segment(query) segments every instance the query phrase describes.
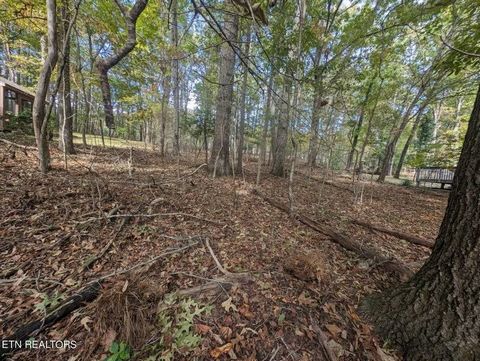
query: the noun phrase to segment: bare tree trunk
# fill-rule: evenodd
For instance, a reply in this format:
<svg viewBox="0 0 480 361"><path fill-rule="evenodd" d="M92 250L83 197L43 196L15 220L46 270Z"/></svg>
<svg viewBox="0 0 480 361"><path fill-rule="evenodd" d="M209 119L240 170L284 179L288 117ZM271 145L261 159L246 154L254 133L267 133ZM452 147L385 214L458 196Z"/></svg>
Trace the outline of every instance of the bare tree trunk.
<svg viewBox="0 0 480 361"><path fill-rule="evenodd" d="M369 142L372 127L372 123L374 118L377 107L380 94L383 84L384 80L382 77L381 80L377 96L372 110L369 116L367 127L365 134L364 140L362 144L361 150L357 161L356 168L358 165L359 169L359 173L361 173L363 169L363 160L366 148Z"/></svg>
<svg viewBox="0 0 480 361"><path fill-rule="evenodd" d="M359 118L358 122L355 126L353 132L351 149L347 159L346 166L346 171L351 169L357 145L359 136L363 123L365 112L368 102L372 88L375 78L373 78L370 82L366 93L365 98L362 104Z"/></svg>
<svg viewBox="0 0 480 361"><path fill-rule="evenodd" d="M68 0L63 0L61 10L62 18L61 29L64 53L63 56L63 70L61 84L59 90L59 103L61 106L59 128L59 149L61 150L66 154L75 154L75 150L73 142L73 116L71 100L70 71L70 38L67 33L71 19Z"/></svg>
<svg viewBox="0 0 480 361"><path fill-rule="evenodd" d="M480 250L480 182L478 181L480 165L480 92L479 88L458 165L444 218L431 255L423 267L406 283L366 302L365 309L375 323L378 332L390 341L401 347L405 361L441 361L452 360L472 361L480 359L480 327L479 316L480 302L480 274L479 270Z"/></svg>
<svg viewBox="0 0 480 361"><path fill-rule="evenodd" d="M161 111L160 130L160 156L165 158L165 137L166 127L168 112L168 106L170 95L170 76L164 76L163 80L163 84L162 88L163 88L162 99L161 103L162 105Z"/></svg>
<svg viewBox="0 0 480 361"><path fill-rule="evenodd" d="M209 164L209 170L215 176L221 176L230 175L232 171L230 160L230 132L232 111L233 99L233 88L235 60L235 52L226 41L220 46L219 84L216 107L214 136ZM225 13L223 29L229 43L234 46L237 40L238 32L238 15L234 13Z"/></svg>
<svg viewBox="0 0 480 361"><path fill-rule="evenodd" d="M180 153L179 137L180 121L180 84L179 63L177 51L178 43L178 5L177 0L171 0L171 14L172 18L171 31L171 39L172 45L175 49L175 53L174 58L172 63L173 79L173 96L175 116L175 125L173 147L173 151L174 155L179 155Z"/></svg>
<svg viewBox="0 0 480 361"><path fill-rule="evenodd" d="M422 118L423 112L424 109L426 105L425 105L423 106L422 106L420 110L419 110L414 123L413 124L411 131L408 137L404 146L400 157L393 177L399 179L401 171L404 162L411 142L415 134L419 124Z"/></svg>
<svg viewBox="0 0 480 361"><path fill-rule="evenodd" d="M98 58L95 66L99 74L105 117L105 123L110 130L114 128L114 119L112 101L110 86L108 76L108 71L117 64L133 50L136 45L136 21L145 8L149 0L136 0L130 11L118 1L116 1L117 6L121 12L127 29L128 35L125 45L112 55L104 59Z"/></svg>
<svg viewBox="0 0 480 361"><path fill-rule="evenodd" d="M56 10L56 0L46 0L48 45L48 53L39 76L39 79L37 84L34 103L33 104L32 115L36 141L38 149L39 165L41 172L45 174L48 170L50 160L47 133L48 118L45 113L46 98L52 72L58 60L57 33Z"/></svg>
<svg viewBox="0 0 480 361"><path fill-rule="evenodd" d="M379 182L384 182L387 175L391 173L393 158L396 146L399 139L410 119L411 114L415 106L420 98L423 94L425 89L422 85L418 90L413 99L408 107L404 112L402 116L401 121L398 127L394 126L391 131L388 142L386 147L384 156L381 168L379 178L376 180Z"/></svg>
<svg viewBox="0 0 480 361"><path fill-rule="evenodd" d="M243 166L243 157L244 139L245 127L246 99L248 76L248 70L245 65L243 68L243 74L241 95L240 106L240 120L238 136L237 151L237 165L236 169L239 174L243 173L242 172ZM250 27L247 30L247 36L245 42L245 48L244 55L246 59L248 59L250 50L251 34Z"/></svg>
<svg viewBox="0 0 480 361"><path fill-rule="evenodd" d="M272 169L271 174L282 177L285 176L285 167L286 149L287 145L289 124L290 102L292 87L292 81L285 75L282 94L282 99L279 100L280 102L278 120L278 124L276 128L275 147L273 150Z"/></svg>
<svg viewBox="0 0 480 361"><path fill-rule="evenodd" d="M260 155L258 160L257 169L256 185L258 186L260 183L262 166L265 164L266 156L266 150L268 129L269 123L271 120L271 101L273 82L273 72L272 70L269 79L266 99L265 108L263 128L261 141L260 148Z"/></svg>
<svg viewBox="0 0 480 361"><path fill-rule="evenodd" d="M309 149L307 159L307 163L310 168L313 168L316 164L316 160L318 152L319 130L320 113L323 106L327 104L322 100L323 94L323 74L322 76L323 69L321 69L319 64L322 53L322 48L317 46L314 63L315 71L314 95L310 134Z"/></svg>

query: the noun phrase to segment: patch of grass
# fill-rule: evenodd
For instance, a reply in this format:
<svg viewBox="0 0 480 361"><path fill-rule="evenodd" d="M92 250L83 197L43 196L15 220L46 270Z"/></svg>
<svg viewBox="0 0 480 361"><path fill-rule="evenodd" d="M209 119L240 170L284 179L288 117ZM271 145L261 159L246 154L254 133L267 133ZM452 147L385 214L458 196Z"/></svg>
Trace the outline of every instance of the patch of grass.
<svg viewBox="0 0 480 361"><path fill-rule="evenodd" d="M105 145L106 147L127 148L134 147L132 148L151 149L151 145L145 146L144 142L128 140L123 139L114 137L110 138L108 136L104 136ZM102 140L100 135L86 134L87 145L92 146L102 146ZM74 138L73 140L75 144L82 144L82 134L74 132Z"/></svg>

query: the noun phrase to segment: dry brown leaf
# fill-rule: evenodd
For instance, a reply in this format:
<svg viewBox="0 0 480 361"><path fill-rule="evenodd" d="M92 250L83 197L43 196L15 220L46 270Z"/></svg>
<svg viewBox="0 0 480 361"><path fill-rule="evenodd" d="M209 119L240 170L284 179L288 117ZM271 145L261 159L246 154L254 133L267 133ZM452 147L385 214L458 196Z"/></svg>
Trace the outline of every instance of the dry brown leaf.
<svg viewBox="0 0 480 361"><path fill-rule="evenodd" d="M336 336L342 332L342 329L337 326L338 325L332 324L326 324L325 327L330 333L331 334L336 337Z"/></svg>
<svg viewBox="0 0 480 361"><path fill-rule="evenodd" d="M237 307L234 305L232 301L232 297L230 297L222 303L221 306L228 312L233 309L235 311L237 311Z"/></svg>
<svg viewBox="0 0 480 361"><path fill-rule="evenodd" d="M230 339L232 334L232 329L229 327L225 326L221 326L220 328L220 332L221 336L225 338L226 339Z"/></svg>
<svg viewBox="0 0 480 361"><path fill-rule="evenodd" d="M82 318L80 322L88 332L91 332L91 330L89 326L88 327L88 323L92 323L93 322L91 318L89 316L85 316L87 317Z"/></svg>
<svg viewBox="0 0 480 361"><path fill-rule="evenodd" d="M238 311L241 315L248 319L250 319L254 318L254 314L250 311L249 307L250 306L245 304L241 306Z"/></svg>
<svg viewBox="0 0 480 361"><path fill-rule="evenodd" d="M231 350L233 349L233 343L229 342L222 346L218 347L215 348L210 351L210 355L214 358L216 359L220 357L223 354L227 353Z"/></svg>
<svg viewBox="0 0 480 361"><path fill-rule="evenodd" d="M203 324L196 324L195 327L197 331L198 332L204 335L208 333L210 331L211 327L207 325Z"/></svg>

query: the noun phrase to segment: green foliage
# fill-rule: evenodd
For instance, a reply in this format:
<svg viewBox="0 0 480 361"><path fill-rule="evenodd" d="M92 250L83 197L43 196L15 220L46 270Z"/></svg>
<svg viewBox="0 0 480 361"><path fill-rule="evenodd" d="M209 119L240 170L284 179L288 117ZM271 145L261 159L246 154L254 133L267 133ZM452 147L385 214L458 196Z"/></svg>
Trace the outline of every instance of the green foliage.
<svg viewBox="0 0 480 361"><path fill-rule="evenodd" d="M132 356L132 352L130 347L124 342L121 342L113 341L109 349L109 351L110 355L104 360L106 361L129 361Z"/></svg>
<svg viewBox="0 0 480 361"><path fill-rule="evenodd" d="M29 110L25 110L17 116L11 116L9 121L6 124L6 129L10 131L19 131L24 134L33 135L33 130L31 113Z"/></svg>
<svg viewBox="0 0 480 361"><path fill-rule="evenodd" d="M202 305L190 298L184 299L180 299L173 293L166 295L158 310L158 324L160 328L161 337L158 343L153 347L152 351L153 355L148 360L167 361L175 360L175 354L185 355L196 348L201 343L201 336L197 335L194 330L194 319L202 315L210 314L212 307L208 305Z"/></svg>
<svg viewBox="0 0 480 361"><path fill-rule="evenodd" d="M61 293L57 291L55 291L50 297L48 294L44 293L41 294L42 302L39 303L34 306L35 310L45 313L50 310L54 309L59 305L61 301L65 299L64 295Z"/></svg>

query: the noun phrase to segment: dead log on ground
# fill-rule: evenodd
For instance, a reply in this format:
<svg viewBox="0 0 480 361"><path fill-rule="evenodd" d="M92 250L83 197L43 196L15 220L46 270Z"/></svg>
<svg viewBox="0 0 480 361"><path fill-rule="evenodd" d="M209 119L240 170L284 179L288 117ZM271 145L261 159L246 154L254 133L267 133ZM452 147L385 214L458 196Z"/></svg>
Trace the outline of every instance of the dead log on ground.
<svg viewBox="0 0 480 361"><path fill-rule="evenodd" d="M36 151L37 149L37 147L32 146L28 146L15 143L2 138L0 138L0 142L2 142L8 145L16 147L25 150L23 151L29 150Z"/></svg>
<svg viewBox="0 0 480 361"><path fill-rule="evenodd" d="M101 284L106 279L124 274L152 264L161 258L176 253L182 252L191 247L200 243L197 241L176 249L171 249L157 256L152 258L147 261L138 263L126 269L117 270L90 282L83 288L70 297L59 306L48 314L43 318L32 322L22 326L10 336L5 339L9 340L24 341L31 335L42 331L47 327L52 325L85 304L96 299L100 292ZM0 360L4 360L7 354L19 350L15 348L0 348Z"/></svg>
<svg viewBox="0 0 480 361"><path fill-rule="evenodd" d="M32 334L40 332L40 331L62 319L76 309L93 300L98 296L101 287L99 281L90 283L77 293L70 297L57 308L45 316L44 318L36 320L21 327L10 336L5 338L9 340L24 341L29 338ZM7 354L15 350L8 348L0 348L0 360L3 360Z"/></svg>
<svg viewBox="0 0 480 361"><path fill-rule="evenodd" d="M296 213L292 216L301 223L322 234L326 235L333 241L346 249L355 253L362 257L374 260L387 270L398 274L401 279L405 280L412 276L413 272L406 266L397 260L385 257L377 250L375 248L362 245L348 238L341 234L334 231L327 227L320 224L307 216ZM289 210L287 206L275 200L271 199L264 195L256 189L254 189L253 193L259 196L270 204L282 211L289 213Z"/></svg>
<svg viewBox="0 0 480 361"><path fill-rule="evenodd" d="M351 223L364 227L370 230L375 231L381 232L395 237L401 239L411 242L411 243L419 245L432 249L434 245L433 241L398 231L386 228L366 222L355 219L351 219Z"/></svg>

